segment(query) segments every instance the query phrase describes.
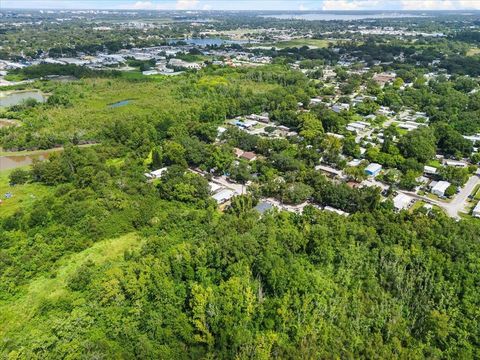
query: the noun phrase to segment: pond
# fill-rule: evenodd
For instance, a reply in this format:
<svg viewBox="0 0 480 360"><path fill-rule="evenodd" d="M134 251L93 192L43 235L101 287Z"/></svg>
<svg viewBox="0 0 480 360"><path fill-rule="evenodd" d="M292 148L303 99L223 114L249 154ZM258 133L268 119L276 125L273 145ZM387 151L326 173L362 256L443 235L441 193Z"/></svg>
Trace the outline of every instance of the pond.
<svg viewBox="0 0 480 360"><path fill-rule="evenodd" d="M126 99L128 100L124 100L111 104L108 105L109 108L115 108L124 106L129 104L134 100Z"/></svg>
<svg viewBox="0 0 480 360"><path fill-rule="evenodd" d="M45 102L47 98L43 93L37 90L28 90L26 91L0 91L0 107L8 107L20 104L25 101L29 99L33 99L39 102Z"/></svg>
<svg viewBox="0 0 480 360"><path fill-rule="evenodd" d="M36 160L42 161L47 159L51 152L46 151L44 152L37 153L30 155L16 155L0 156L0 171L5 170L12 169L24 166L31 165L35 159Z"/></svg>
<svg viewBox="0 0 480 360"><path fill-rule="evenodd" d="M63 146L46 150L28 151L13 153L9 155L0 156L0 171L5 170L31 165L35 161L33 160L43 161L48 159L52 153L60 152L64 150ZM79 148L88 147L96 145L95 143L88 143L86 144L78 145ZM5 153L8 154L8 152Z"/></svg>

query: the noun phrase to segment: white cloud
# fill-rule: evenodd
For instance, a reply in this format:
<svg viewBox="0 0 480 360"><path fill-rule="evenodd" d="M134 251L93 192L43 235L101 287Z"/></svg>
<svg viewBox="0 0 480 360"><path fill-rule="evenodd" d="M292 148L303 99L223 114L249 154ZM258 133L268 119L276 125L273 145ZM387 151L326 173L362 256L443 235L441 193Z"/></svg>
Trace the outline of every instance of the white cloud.
<svg viewBox="0 0 480 360"><path fill-rule="evenodd" d="M467 9L473 9L480 10L480 0L460 0L459 2L461 7Z"/></svg>
<svg viewBox="0 0 480 360"><path fill-rule="evenodd" d="M184 10L201 9L207 10L211 9L211 5L206 4L202 7L200 7L200 0L175 0L167 2L157 3L150 1L138 1L132 4L125 5L121 5L120 8L128 9L143 10Z"/></svg>
<svg viewBox="0 0 480 360"><path fill-rule="evenodd" d="M131 8L141 10L148 10L155 9L156 7L156 5L149 1L138 1L131 6Z"/></svg>
<svg viewBox="0 0 480 360"><path fill-rule="evenodd" d="M480 9L480 0L425 0L421 1L417 0L401 0L401 8L404 10L455 10L476 9Z"/></svg>
<svg viewBox="0 0 480 360"><path fill-rule="evenodd" d="M199 3L199 0L177 0L176 4L175 6L177 10L184 10L195 9Z"/></svg>
<svg viewBox="0 0 480 360"><path fill-rule="evenodd" d="M402 0L401 5L403 10L451 10L455 9L455 4L450 0L426 0L420 1Z"/></svg>
<svg viewBox="0 0 480 360"><path fill-rule="evenodd" d="M326 11L339 10L349 11L362 10L369 10L381 7L380 1L376 0L371 1L367 0L323 0L322 10Z"/></svg>
<svg viewBox="0 0 480 360"><path fill-rule="evenodd" d="M299 6L299 11L307 11L310 9L306 6L304 5L306 4L301 3Z"/></svg>

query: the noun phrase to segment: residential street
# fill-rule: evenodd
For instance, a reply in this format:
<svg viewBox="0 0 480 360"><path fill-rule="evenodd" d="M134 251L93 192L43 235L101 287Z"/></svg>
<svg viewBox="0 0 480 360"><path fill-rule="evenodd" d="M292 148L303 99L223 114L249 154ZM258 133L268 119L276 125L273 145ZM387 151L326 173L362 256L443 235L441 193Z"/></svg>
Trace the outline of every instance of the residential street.
<svg viewBox="0 0 480 360"><path fill-rule="evenodd" d="M463 212L466 211L466 206L468 203L468 197L473 191L478 184L480 184L480 177L477 175L472 175L469 179L465 185L457 195L453 199L451 202L446 202L429 198L425 196L421 196L416 194L412 192L404 191L398 191L405 194L426 202L440 207L445 210L448 215L453 218L460 219L459 212Z"/></svg>

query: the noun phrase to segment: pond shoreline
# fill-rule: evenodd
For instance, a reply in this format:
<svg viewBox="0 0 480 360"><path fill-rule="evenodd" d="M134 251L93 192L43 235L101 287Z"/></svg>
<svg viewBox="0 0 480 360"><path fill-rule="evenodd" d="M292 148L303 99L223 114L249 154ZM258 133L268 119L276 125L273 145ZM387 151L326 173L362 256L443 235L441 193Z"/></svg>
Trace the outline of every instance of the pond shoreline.
<svg viewBox="0 0 480 360"><path fill-rule="evenodd" d="M17 168L31 165L35 159L36 160L43 161L48 159L49 155L53 153L63 151L65 147L56 147L51 149L41 150L29 150L13 152L4 151L0 151L0 171L9 170ZM88 147L98 145L98 143L90 143L86 144L76 145L79 147Z"/></svg>
<svg viewBox="0 0 480 360"><path fill-rule="evenodd" d="M37 89L31 89L29 90L12 90L0 91L0 108L6 108L17 105L21 104L26 101L31 99L41 103L47 102L47 95L41 91Z"/></svg>

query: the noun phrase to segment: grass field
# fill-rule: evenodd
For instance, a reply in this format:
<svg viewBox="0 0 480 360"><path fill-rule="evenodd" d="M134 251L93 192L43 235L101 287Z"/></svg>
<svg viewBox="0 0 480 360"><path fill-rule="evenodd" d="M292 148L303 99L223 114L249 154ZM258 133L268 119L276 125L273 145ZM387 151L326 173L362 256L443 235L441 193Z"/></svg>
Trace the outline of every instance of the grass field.
<svg viewBox="0 0 480 360"><path fill-rule="evenodd" d="M472 56L479 55L480 53L480 48L472 48L467 51L467 56Z"/></svg>
<svg viewBox="0 0 480 360"><path fill-rule="evenodd" d="M427 162L427 165L433 167L438 168L442 166L439 160L435 159L437 160L431 160Z"/></svg>
<svg viewBox="0 0 480 360"><path fill-rule="evenodd" d="M334 42L330 40L316 39L294 39L292 40L279 42L272 44L274 46L278 48L299 47L308 46L314 48L324 48L328 47L329 43L334 43Z"/></svg>
<svg viewBox="0 0 480 360"><path fill-rule="evenodd" d="M12 170L0 171L0 198L2 202L0 205L0 217L12 215L14 212L22 206L31 206L37 198L45 196L52 191L52 188L36 183L30 183L21 185L9 186L9 175ZM4 198L6 193L11 193L12 197L8 199Z"/></svg>
<svg viewBox="0 0 480 360"><path fill-rule="evenodd" d="M32 325L31 320L44 303L60 301L63 299L73 300L74 295L66 286L68 280L85 261L90 260L94 262L97 267L108 262L114 262L123 256L126 250L140 247L142 243L141 239L135 234L128 234L117 238L106 240L96 243L88 249L79 253L70 256L66 256L59 260L59 268L54 278L40 277L33 280L26 286L22 295L13 301L0 303L0 338L5 339L6 334L12 334L17 330L22 329L28 325ZM37 324L34 328L42 328L41 324Z"/></svg>

